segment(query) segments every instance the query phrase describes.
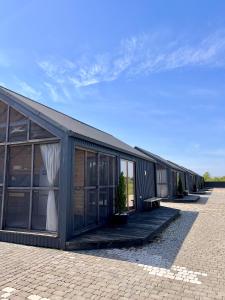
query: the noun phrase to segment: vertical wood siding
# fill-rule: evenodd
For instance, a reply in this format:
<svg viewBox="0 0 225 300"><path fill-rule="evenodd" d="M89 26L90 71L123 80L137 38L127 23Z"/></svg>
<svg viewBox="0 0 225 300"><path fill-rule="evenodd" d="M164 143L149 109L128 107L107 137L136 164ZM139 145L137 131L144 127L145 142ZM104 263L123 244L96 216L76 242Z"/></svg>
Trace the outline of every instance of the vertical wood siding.
<svg viewBox="0 0 225 300"><path fill-rule="evenodd" d="M136 164L136 186L137 206L137 210L142 210L143 208L143 200L151 197L155 197L156 195L155 174L155 168L154 163L147 161L139 159L137 159Z"/></svg>

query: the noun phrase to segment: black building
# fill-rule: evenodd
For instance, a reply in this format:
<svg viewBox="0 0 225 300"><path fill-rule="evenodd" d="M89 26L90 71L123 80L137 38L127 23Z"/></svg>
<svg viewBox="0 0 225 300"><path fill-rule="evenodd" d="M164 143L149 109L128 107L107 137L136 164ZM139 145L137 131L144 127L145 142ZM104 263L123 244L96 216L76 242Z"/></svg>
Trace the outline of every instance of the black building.
<svg viewBox="0 0 225 300"><path fill-rule="evenodd" d="M127 192L127 211L141 211L143 207L143 199L156 196L155 169L155 159L131 147L113 136L18 94L1 86L0 91L0 240L4 241L64 249L66 242L75 235L107 223L115 211L115 197L119 174L123 172L126 180Z"/></svg>

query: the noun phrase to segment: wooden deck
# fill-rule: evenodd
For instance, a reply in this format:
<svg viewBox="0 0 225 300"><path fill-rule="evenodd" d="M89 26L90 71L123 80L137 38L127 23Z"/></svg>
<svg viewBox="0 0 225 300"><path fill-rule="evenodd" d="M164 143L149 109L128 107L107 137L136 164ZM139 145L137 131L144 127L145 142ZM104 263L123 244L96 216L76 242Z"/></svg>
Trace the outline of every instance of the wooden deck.
<svg viewBox="0 0 225 300"><path fill-rule="evenodd" d="M129 218L128 224L120 226L108 227L103 227L76 237L66 243L66 250L74 250L95 249L102 248L123 247L127 247L137 245L142 245L147 242L151 240L173 221L175 219L179 216L180 210L165 207L161 207L151 211L133 214Z"/></svg>
<svg viewBox="0 0 225 300"><path fill-rule="evenodd" d="M177 202L186 203L191 202L189 203L193 202L197 202L200 198L200 196L198 195L192 194L187 195L189 196L185 196L182 198L166 199L161 200L164 202Z"/></svg>

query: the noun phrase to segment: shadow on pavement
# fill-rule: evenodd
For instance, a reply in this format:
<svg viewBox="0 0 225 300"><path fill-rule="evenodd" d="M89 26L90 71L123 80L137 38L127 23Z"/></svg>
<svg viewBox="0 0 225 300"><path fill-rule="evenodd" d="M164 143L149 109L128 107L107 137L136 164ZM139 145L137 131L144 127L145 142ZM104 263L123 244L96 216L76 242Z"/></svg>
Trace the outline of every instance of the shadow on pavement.
<svg viewBox="0 0 225 300"><path fill-rule="evenodd" d="M121 248L90 250L76 251L76 253L79 253L112 259L131 262L160 268L170 268L173 264L182 246L196 219L198 215L198 212L190 211L182 211L181 216L177 219L165 230L157 237L152 242L142 246L126 248Z"/></svg>
<svg viewBox="0 0 225 300"><path fill-rule="evenodd" d="M209 198L209 197L210 193L209 195L200 195L199 194L200 198L198 201L191 203L192 204L196 205L194 204L200 204L204 205L208 202Z"/></svg>

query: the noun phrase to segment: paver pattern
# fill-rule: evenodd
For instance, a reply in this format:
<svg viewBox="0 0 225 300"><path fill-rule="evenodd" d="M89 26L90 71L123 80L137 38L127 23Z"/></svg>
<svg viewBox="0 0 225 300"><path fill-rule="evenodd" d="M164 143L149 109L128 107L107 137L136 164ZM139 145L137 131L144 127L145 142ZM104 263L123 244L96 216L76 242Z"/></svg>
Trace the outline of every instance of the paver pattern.
<svg viewBox="0 0 225 300"><path fill-rule="evenodd" d="M0 299L20 300L25 299L36 300L87 299L213 299L225 299L225 189L214 189L211 195L207 196L203 195L198 203L164 203L164 205L177 208L182 210L181 216L175 221L153 242L142 247L122 249L112 249L72 252L68 252L4 243L0 243Z"/></svg>

